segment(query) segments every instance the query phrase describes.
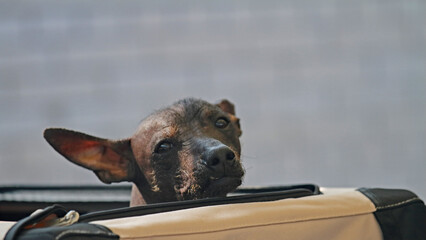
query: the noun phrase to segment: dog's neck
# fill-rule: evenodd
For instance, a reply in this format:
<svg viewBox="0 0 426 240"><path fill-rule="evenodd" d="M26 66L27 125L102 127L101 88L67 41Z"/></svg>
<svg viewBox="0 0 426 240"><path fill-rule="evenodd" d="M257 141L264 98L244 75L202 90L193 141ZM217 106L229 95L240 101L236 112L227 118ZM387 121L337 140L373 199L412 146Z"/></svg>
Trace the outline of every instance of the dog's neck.
<svg viewBox="0 0 426 240"><path fill-rule="evenodd" d="M171 202L179 200L177 198L169 197L165 198L164 196L165 195L160 192L154 192L149 190L147 191L144 189L139 188L136 184L133 184L132 187L131 195L130 206L137 206L155 203L167 202ZM168 194L168 196L173 196L170 194Z"/></svg>
<svg viewBox="0 0 426 240"><path fill-rule="evenodd" d="M130 205L131 207L134 206L146 205L147 203L144 198L140 192L138 188L135 184L132 185L131 198Z"/></svg>
<svg viewBox="0 0 426 240"><path fill-rule="evenodd" d="M152 203L165 202L169 201L173 201L174 200L162 199L162 194L152 191L152 190L149 184L141 172L138 174L139 178L133 183L132 187L131 196L130 206L135 206L144 205Z"/></svg>

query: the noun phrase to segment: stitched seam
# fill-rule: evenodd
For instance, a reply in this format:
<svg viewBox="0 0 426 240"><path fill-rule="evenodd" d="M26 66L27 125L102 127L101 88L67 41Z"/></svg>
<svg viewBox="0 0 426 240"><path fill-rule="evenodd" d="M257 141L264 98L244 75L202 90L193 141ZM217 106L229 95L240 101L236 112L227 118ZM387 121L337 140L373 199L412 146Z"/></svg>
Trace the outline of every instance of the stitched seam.
<svg viewBox="0 0 426 240"><path fill-rule="evenodd" d="M393 204L391 204L384 206L377 207L377 211L378 210L389 208L400 206L413 201L420 200L418 197L415 197L404 201Z"/></svg>
<svg viewBox="0 0 426 240"><path fill-rule="evenodd" d="M354 217L361 216L372 215L372 212L360 212L358 213L352 213L345 215L338 215L321 217L315 218L316 217L309 218L305 218L295 219L280 221L265 223L245 224L229 227L223 227L218 229L202 230L190 230L182 232L175 232L163 234L164 233L158 233L143 235L133 236L124 237L120 235L120 239L140 239L160 237L181 236L188 235L205 234L209 234L219 232L224 232L236 230L246 229L250 229L258 227L263 227L280 225L284 225L298 223L317 221L330 220L342 218Z"/></svg>
<svg viewBox="0 0 426 240"><path fill-rule="evenodd" d="M222 232L226 232L236 230L251 229L259 227L266 227L271 226L284 225L294 223L310 222L315 221L331 220L341 218L353 217L371 215L370 211L365 213L361 213L346 215L339 215L327 217L317 218L309 218L296 220L287 222L285 221L281 222L265 223L249 225L244 225L233 227L218 229L215 230L199 231L177 233L159 234L155 234L143 236L134 236L124 237L120 236L120 239L127 239L131 240L138 239L149 239L159 237L174 237L178 236L197 235L217 233Z"/></svg>

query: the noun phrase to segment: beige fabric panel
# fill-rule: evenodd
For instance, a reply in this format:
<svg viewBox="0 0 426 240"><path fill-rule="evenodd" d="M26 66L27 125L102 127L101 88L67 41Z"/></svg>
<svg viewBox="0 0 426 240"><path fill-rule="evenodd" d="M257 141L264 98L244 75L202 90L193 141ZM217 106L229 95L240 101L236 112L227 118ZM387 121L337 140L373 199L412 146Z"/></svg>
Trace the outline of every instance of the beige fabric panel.
<svg viewBox="0 0 426 240"><path fill-rule="evenodd" d="M121 239L382 239L380 229L372 213L376 207L362 194L356 191L350 191L341 193L320 195L295 199L288 199L270 202L236 204L204 207L150 215L92 222L108 227L115 233L120 235Z"/></svg>
<svg viewBox="0 0 426 240"><path fill-rule="evenodd" d="M3 239L8 231L16 222L6 221L0 221L0 239Z"/></svg>

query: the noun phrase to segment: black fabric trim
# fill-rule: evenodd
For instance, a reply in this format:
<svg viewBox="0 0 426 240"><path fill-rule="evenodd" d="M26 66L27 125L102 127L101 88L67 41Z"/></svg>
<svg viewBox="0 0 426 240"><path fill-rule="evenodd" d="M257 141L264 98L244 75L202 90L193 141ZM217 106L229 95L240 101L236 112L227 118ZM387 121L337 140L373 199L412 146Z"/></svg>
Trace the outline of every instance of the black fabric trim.
<svg viewBox="0 0 426 240"><path fill-rule="evenodd" d="M426 240L426 207L423 201L413 193L407 190L393 189L386 189L374 188L370 189L366 188L357 189L371 200L376 207L376 211L374 215L382 230L384 240L409 240L413 239Z"/></svg>
<svg viewBox="0 0 426 240"><path fill-rule="evenodd" d="M113 233L109 229L104 226L94 224L82 223L78 223L69 226L61 227L55 227L41 228L26 230L20 233L17 239L22 240L43 239L50 240L93 240L104 240L119 239L119 236Z"/></svg>

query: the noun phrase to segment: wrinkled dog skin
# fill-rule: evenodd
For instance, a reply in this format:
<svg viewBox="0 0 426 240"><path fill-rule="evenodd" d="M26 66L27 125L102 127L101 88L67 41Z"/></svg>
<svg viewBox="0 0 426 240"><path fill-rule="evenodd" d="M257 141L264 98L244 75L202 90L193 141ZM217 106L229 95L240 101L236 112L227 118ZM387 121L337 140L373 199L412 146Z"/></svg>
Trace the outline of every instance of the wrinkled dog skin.
<svg viewBox="0 0 426 240"><path fill-rule="evenodd" d="M52 147L70 161L85 168L92 170L102 182L106 183L126 181L133 182L131 206L155 203L223 196L237 188L242 182L244 171L240 161L241 149L239 139L241 132L239 120L235 115L234 105L227 100L223 100L217 104L211 104L202 100L187 98L179 101L168 107L154 113L143 120L132 137L122 140L108 140L69 130L58 128L45 129L44 136Z"/></svg>

